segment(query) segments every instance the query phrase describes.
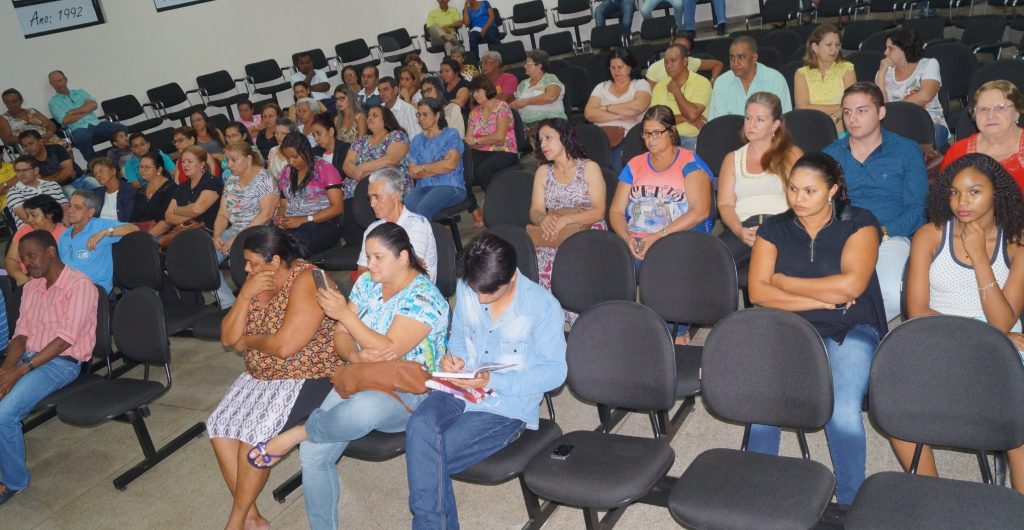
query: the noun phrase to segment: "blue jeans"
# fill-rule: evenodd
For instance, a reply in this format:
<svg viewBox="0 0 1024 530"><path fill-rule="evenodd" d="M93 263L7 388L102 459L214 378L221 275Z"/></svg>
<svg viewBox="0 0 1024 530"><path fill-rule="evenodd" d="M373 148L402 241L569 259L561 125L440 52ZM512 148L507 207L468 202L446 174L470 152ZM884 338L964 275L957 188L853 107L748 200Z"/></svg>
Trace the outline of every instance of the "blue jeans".
<svg viewBox="0 0 1024 530"><path fill-rule="evenodd" d="M75 147L79 149L87 163L96 156L93 146L93 141L108 140L117 131L127 131L126 127L119 123L110 122L105 120L100 120L99 124L73 129L70 132Z"/></svg>
<svg viewBox="0 0 1024 530"><path fill-rule="evenodd" d="M233 306L236 299L234 294L228 285L222 273L220 279L220 283L215 294L219 307L226 310ZM237 235L242 230L236 229L233 225L222 233L221 240L224 244ZM215 250L218 265L224 262L224 260L229 257L219 250Z"/></svg>
<svg viewBox="0 0 1024 530"><path fill-rule="evenodd" d="M825 337L824 342L830 361L834 391L834 410L831 418L825 426L825 430L836 480L836 495L839 503L850 505L865 477L866 441L862 415L862 402L867 391L870 367L879 338L875 330L867 325L859 325L848 332L842 344ZM767 454L778 454L781 434L777 426L752 425L747 449L752 452Z"/></svg>
<svg viewBox="0 0 1024 530"><path fill-rule="evenodd" d="M82 190L91 190L101 188L102 186L94 177L87 175L83 175L70 181L61 187L67 197L71 197L75 191Z"/></svg>
<svg viewBox="0 0 1024 530"><path fill-rule="evenodd" d="M410 418L406 427L406 453L410 508L413 514L413 529L459 529L456 505L450 476L458 473L483 460L516 440L526 426L523 421L485 412L465 412L465 402L445 393L433 392L420 406Z"/></svg>
<svg viewBox="0 0 1024 530"><path fill-rule="evenodd" d="M75 380L80 375L81 365L69 357L59 356L37 367L20 378L10 391L0 399L0 479L6 488L18 490L26 488L29 484L30 475L26 464L25 446L21 422L42 399ZM37 352L25 352L17 365L22 365L35 356Z"/></svg>
<svg viewBox="0 0 1024 530"><path fill-rule="evenodd" d="M606 20L617 16L620 20L623 32L627 36L631 35L631 29L634 12L636 7L633 0L604 0L595 8L594 12L595 26L602 27L606 25Z"/></svg>
<svg viewBox="0 0 1024 530"><path fill-rule="evenodd" d="M882 242L879 248L876 270L883 299L886 319L888 321L899 315L903 276L903 272L909 257L911 242L908 237L893 236Z"/></svg>
<svg viewBox="0 0 1024 530"><path fill-rule="evenodd" d="M674 11L675 23L676 28L683 28L683 6L684 0L663 0L667 3L670 4ZM662 3L662 0L644 0L640 7L640 11L643 18L648 19L653 17L655 9L658 5ZM688 0L692 2L694 0Z"/></svg>
<svg viewBox="0 0 1024 530"><path fill-rule="evenodd" d="M346 400L333 391L328 394L321 406L310 415L305 424L308 437L300 446L300 459L303 477L303 490L307 514L312 530L335 529L339 527L338 503L340 492L340 482L336 464L348 444L376 430L389 433L402 432L410 415L406 409L392 397L381 392L367 391L357 393ZM428 395L400 394L409 407L415 409Z"/></svg>
<svg viewBox="0 0 1024 530"><path fill-rule="evenodd" d="M935 141L934 143L935 149L941 152L948 147L949 131L946 126L939 124L934 124L935 136Z"/></svg>
<svg viewBox="0 0 1024 530"><path fill-rule="evenodd" d="M690 31L695 31L696 27L695 15L696 7L696 0L684 0L684 29ZM714 23L717 25L726 24L726 4L725 0L711 0L711 3L714 16Z"/></svg>
<svg viewBox="0 0 1024 530"><path fill-rule="evenodd" d="M691 151L696 152L697 140L697 136L680 136L680 146Z"/></svg>
<svg viewBox="0 0 1024 530"><path fill-rule="evenodd" d="M489 50L494 50L500 43L499 33L497 27L493 23L482 36L480 31L475 31L469 32L469 37L470 45L469 52L475 57L479 57L478 49L481 42L484 42L488 44Z"/></svg>
<svg viewBox="0 0 1024 530"><path fill-rule="evenodd" d="M443 186L415 187L405 195L404 204L411 211L421 215L431 221L440 212L463 201L466 197L466 190L460 187L443 185Z"/></svg>

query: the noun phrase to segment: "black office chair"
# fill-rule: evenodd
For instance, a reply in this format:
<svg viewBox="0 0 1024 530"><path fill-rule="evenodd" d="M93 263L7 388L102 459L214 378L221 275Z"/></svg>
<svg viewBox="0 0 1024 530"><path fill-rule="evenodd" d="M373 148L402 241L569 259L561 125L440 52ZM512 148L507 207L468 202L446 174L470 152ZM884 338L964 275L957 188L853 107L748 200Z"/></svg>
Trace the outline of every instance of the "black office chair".
<svg viewBox="0 0 1024 530"><path fill-rule="evenodd" d="M859 51L867 51L880 53L884 54L888 32L888 30L875 33L865 38L861 43L859 47Z"/></svg>
<svg viewBox="0 0 1024 530"><path fill-rule="evenodd" d="M339 65L353 65L359 67L369 65L376 66L380 64L380 58L374 55L373 50L379 50L379 46L368 46L364 39L360 38L340 43L335 46L336 58Z"/></svg>
<svg viewBox="0 0 1024 530"><path fill-rule="evenodd" d="M651 43L657 53L661 53L666 49L674 35L676 29L674 18L670 16L662 16L642 20L640 31L640 39L645 43Z"/></svg>
<svg viewBox="0 0 1024 530"><path fill-rule="evenodd" d="M188 94L200 94L198 89L183 91L178 83L170 83L146 90L148 100L162 115L166 120L179 120L183 126L187 125L185 119L196 111L200 111L206 108L206 104L193 104L188 98Z"/></svg>
<svg viewBox="0 0 1024 530"><path fill-rule="evenodd" d="M488 187L483 207L484 224L489 227L505 224L521 227L525 227L530 221L529 212L532 201L532 196L534 173L521 170L503 170Z"/></svg>
<svg viewBox="0 0 1024 530"><path fill-rule="evenodd" d="M173 128L169 127L156 130L145 134L151 145L152 149L161 151L163 153L171 153L175 151L173 143Z"/></svg>
<svg viewBox="0 0 1024 530"><path fill-rule="evenodd" d="M942 86L948 90L949 98L958 100L965 106L970 95L970 81L978 67L977 58L970 48L958 42L943 42L927 46L923 53L924 57L936 59L939 63Z"/></svg>
<svg viewBox="0 0 1024 530"><path fill-rule="evenodd" d="M565 87L565 93L563 99L567 108L567 117L571 118L582 114L592 91L591 80L588 70L581 66L571 65L573 66L567 66L559 72L557 77L560 79Z"/></svg>
<svg viewBox="0 0 1024 530"><path fill-rule="evenodd" d="M432 221L431 226L435 240L437 259L435 284L442 295L447 299L455 294L457 282L455 245L450 232L444 226Z"/></svg>
<svg viewBox="0 0 1024 530"><path fill-rule="evenodd" d="M777 69L786 80L788 85L791 105L795 105L795 73L803 66L803 62L800 60L794 60L783 65Z"/></svg>
<svg viewBox="0 0 1024 530"><path fill-rule="evenodd" d="M623 34L621 24L609 24L605 26L592 28L590 35L590 45L592 50L607 50L616 47L621 47L625 45L625 40Z"/></svg>
<svg viewBox="0 0 1024 530"><path fill-rule="evenodd" d="M846 529L874 528L931 529L938 528L1011 528L1019 526L1024 517L1024 497L1012 490L994 484L985 453L1016 448L1024 444L1024 415L1019 414L1024 402L1024 367L1014 345L998 330L979 320L943 315L915 318L902 324L889 333L877 348L871 368L869 388L871 421L887 436L920 444L908 472L883 472L872 475L863 483L847 516ZM953 479L916 476L922 443L966 449L977 454L984 484ZM971 351L971 363L963 363L965 351Z"/></svg>
<svg viewBox="0 0 1024 530"><path fill-rule="evenodd" d="M784 62L788 62L793 55L801 46L805 44L806 39L801 38L800 34L795 31L788 29L780 29L767 32L762 38L758 46L764 46L776 49L781 55Z"/></svg>
<svg viewBox="0 0 1024 530"><path fill-rule="evenodd" d="M518 270L526 277L535 282L539 281L538 265L535 246L524 227L503 224L492 227L488 227L487 231L503 239L511 244L514 248L516 253Z"/></svg>
<svg viewBox="0 0 1024 530"><path fill-rule="evenodd" d="M696 152L712 171L714 177L719 174L724 160L727 154L740 148L744 143L741 138L745 117L737 115L722 115L708 122L701 130L698 135Z"/></svg>
<svg viewBox="0 0 1024 530"><path fill-rule="evenodd" d="M536 34L543 32L549 28L546 9L542 0L534 0L514 5L511 19L508 20L509 28L509 33L514 36L529 36L531 44L531 48L537 49Z"/></svg>
<svg viewBox="0 0 1024 530"><path fill-rule="evenodd" d="M845 26L841 39L841 48L844 50L854 51L860 49L860 44L870 36L890 29L895 26L891 21L881 20L857 20L849 23ZM877 69L878 64L874 65Z"/></svg>
<svg viewBox="0 0 1024 530"><path fill-rule="evenodd" d="M444 209L435 216L432 221L447 227L450 231L454 242L457 258L461 257L463 247L459 230L458 225L461 220L461 214L468 211L471 205L469 198L469 194L473 193L473 186L475 182L474 176L471 150L469 146L464 144L463 155L462 154L464 186L467 194L465 199L459 203Z"/></svg>
<svg viewBox="0 0 1024 530"><path fill-rule="evenodd" d="M624 165L628 164L633 158L647 152L647 148L641 136L642 130L642 123L631 128L626 134L621 145L622 149L622 159Z"/></svg>
<svg viewBox="0 0 1024 530"><path fill-rule="evenodd" d="M759 0L760 8L758 12L750 15L745 18L745 28L750 29L751 21L755 20L759 20L759 27L763 29L765 24L786 24L791 20L798 19L803 10L800 0Z"/></svg>
<svg viewBox="0 0 1024 530"><path fill-rule="evenodd" d="M868 51L857 51L846 56L845 58L854 65L856 80L859 82L868 82L873 81L877 72L880 62L884 57L883 53Z"/></svg>
<svg viewBox="0 0 1024 530"><path fill-rule="evenodd" d="M944 32L947 20L942 17L937 17L917 18L908 18L901 22L902 27L914 31L920 38L923 42L927 43L943 39Z"/></svg>
<svg viewBox="0 0 1024 530"><path fill-rule="evenodd" d="M186 295L200 295L205 292L218 290L221 279L221 273L218 266L211 236L206 230L197 229L183 232L175 238L167 249L165 260L167 278L177 291ZM208 305L183 303L165 306L166 328L168 335L176 335L193 329L198 322L207 318L221 319L223 315L216 302ZM216 337L219 341L219 319L216 328Z"/></svg>
<svg viewBox="0 0 1024 530"><path fill-rule="evenodd" d="M608 137L602 129L595 125L587 123L578 123L574 125L577 140L583 149L589 159L596 163L602 168L611 168L611 149Z"/></svg>
<svg viewBox="0 0 1024 530"><path fill-rule="evenodd" d="M313 256L309 256L309 261L328 271L336 271L355 270L360 252L362 248L362 238L361 240L350 242L346 241L344 245L340 244ZM354 217L359 228L364 231L372 223L376 220L369 202L368 192L369 178L364 178L357 185L353 193L353 198L352 202Z"/></svg>
<svg viewBox="0 0 1024 530"><path fill-rule="evenodd" d="M1013 59L1001 59L984 65L977 69L971 77L969 84L968 94L972 97L978 88L986 82L996 80L1005 80L1009 81L1018 87L1024 86L1024 61Z"/></svg>
<svg viewBox="0 0 1024 530"><path fill-rule="evenodd" d="M211 106L225 108L231 120L235 120L231 107L242 101L247 100L249 96L247 91L239 90L238 83L245 83L246 78L233 79L226 69L212 73L198 76L196 82L205 104Z"/></svg>
<svg viewBox="0 0 1024 530"><path fill-rule="evenodd" d="M522 41L514 40L510 40L499 44L495 49L501 56L503 65L507 66L515 64L524 63L527 59L526 51Z"/></svg>
<svg viewBox="0 0 1024 530"><path fill-rule="evenodd" d="M567 384L583 400L608 406L640 410L664 410L671 406L675 397L675 370L672 342L660 317L651 309L631 301L611 301L596 306L581 315L569 333L566 355L568 370ZM577 431L566 434L551 442L530 461L524 472L525 484L538 496L564 505L582 508L587 528L611 528L629 505L646 495L671 468L675 455L651 419L655 438L645 438L594 431ZM552 452L561 445L573 445L572 453L562 461L551 458ZM608 511L603 520L598 517L598 510Z"/></svg>
<svg viewBox="0 0 1024 530"><path fill-rule="evenodd" d="M579 27L589 23L593 20L593 15L592 6L589 0L558 0L556 7L550 9L556 27L563 28L570 28L574 31L577 45L582 46L582 40Z"/></svg>
<svg viewBox="0 0 1024 530"><path fill-rule="evenodd" d="M568 54L576 53L576 46L573 41L572 33L568 31L559 32L546 34L541 36L539 42L539 48L547 52L551 57Z"/></svg>
<svg viewBox="0 0 1024 530"><path fill-rule="evenodd" d="M731 37L719 37L708 42L704 52L727 66L729 63L729 51L733 38Z"/></svg>
<svg viewBox="0 0 1024 530"><path fill-rule="evenodd" d="M600 303L612 300L636 301L636 277L632 256L622 238L610 231L588 230L570 236L560 246L552 266L551 283L552 293L565 310L581 314Z"/></svg>
<svg viewBox="0 0 1024 530"><path fill-rule="evenodd" d="M804 432L822 428L832 415L834 397L828 356L821 338L809 322L793 313L776 309L754 308L734 313L719 321L705 341L702 377L704 403L713 414L728 421L746 424L741 450L719 448L706 451L697 456L674 485L668 499L668 507L674 519L682 525L693 528L763 529L768 528L812 528L816 526L833 494L836 479L826 466L810 459ZM751 423L774 425L796 430L803 458L749 453L746 449Z"/></svg>
<svg viewBox="0 0 1024 530"><path fill-rule="evenodd" d="M125 236L111 246L113 269L113 285L123 292L136 288L147 287L154 290L159 291L163 282L162 268L157 244L149 234L138 230Z"/></svg>
<svg viewBox="0 0 1024 530"><path fill-rule="evenodd" d="M303 55L309 55L313 63L314 70L323 70L325 75L330 78L337 74L337 70L332 69L332 66L322 49L318 48L292 54L291 61L293 71L298 71L298 58Z"/></svg>
<svg viewBox="0 0 1024 530"><path fill-rule="evenodd" d="M148 379L149 369L144 379L123 377L99 382L82 389L57 403L57 415L64 422L75 426L90 427L113 420L132 424L145 456L142 462L112 480L115 488L122 491L134 480L182 447L189 441L205 433L205 423L198 422L159 449L155 448L144 418L150 414L149 405L170 390L172 383L170 364L171 360L170 346L165 326L165 318L159 296L150 288L131 289L118 303L113 316L113 332L118 351L127 359L148 366L162 367L167 384Z"/></svg>
<svg viewBox="0 0 1024 530"><path fill-rule="evenodd" d="M783 55L776 49L766 45L763 45L758 47L758 63L777 70L783 65Z"/></svg>
<svg viewBox="0 0 1024 530"><path fill-rule="evenodd" d="M245 270L244 245L249 236L253 233L255 227L248 227L240 232L236 235L229 252L228 263L229 261L229 274L236 287L240 289L247 278L248 273Z"/></svg>
<svg viewBox="0 0 1024 530"><path fill-rule="evenodd" d="M828 115L818 109L795 109L784 114L783 118L788 132L796 145L803 151L807 153L820 151L837 139L838 135L833 121Z"/></svg>
<svg viewBox="0 0 1024 530"><path fill-rule="evenodd" d="M934 144L935 136L934 123L928 112L918 104L902 101L898 102L890 102L885 105L886 115L881 125L889 131L911 139L916 143L930 145Z"/></svg>
<svg viewBox="0 0 1024 530"><path fill-rule="evenodd" d="M112 121L124 124L129 134L137 132L142 132L160 126L164 119L159 116L150 117L145 111L146 107L153 109L156 115L155 105L151 103L141 104L134 95L129 94L121 97L103 101L101 107L106 117ZM136 118L140 119L132 123L123 123Z"/></svg>
<svg viewBox="0 0 1024 530"><path fill-rule="evenodd" d="M418 43L408 32L405 28L400 28L390 31L378 34L377 39L380 51L384 61L390 62L401 63L405 56L410 53L418 53L422 50Z"/></svg>
<svg viewBox="0 0 1024 530"><path fill-rule="evenodd" d="M274 102L278 104L278 93L292 90L292 85L289 79L285 74L289 69L285 67L281 67L274 58L245 65L246 81L253 93L270 97Z"/></svg>

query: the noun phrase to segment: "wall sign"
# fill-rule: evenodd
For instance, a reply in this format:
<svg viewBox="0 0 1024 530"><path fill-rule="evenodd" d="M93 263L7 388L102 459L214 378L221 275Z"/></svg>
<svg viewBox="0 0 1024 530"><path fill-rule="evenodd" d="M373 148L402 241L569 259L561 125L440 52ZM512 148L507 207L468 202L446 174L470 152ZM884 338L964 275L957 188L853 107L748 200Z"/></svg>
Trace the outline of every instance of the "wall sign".
<svg viewBox="0 0 1024 530"><path fill-rule="evenodd" d="M25 38L30 38L101 24L105 22L98 0L14 0L13 5Z"/></svg>
<svg viewBox="0 0 1024 530"><path fill-rule="evenodd" d="M184 7L195 4L213 1L211 0L154 0L156 11L159 12Z"/></svg>

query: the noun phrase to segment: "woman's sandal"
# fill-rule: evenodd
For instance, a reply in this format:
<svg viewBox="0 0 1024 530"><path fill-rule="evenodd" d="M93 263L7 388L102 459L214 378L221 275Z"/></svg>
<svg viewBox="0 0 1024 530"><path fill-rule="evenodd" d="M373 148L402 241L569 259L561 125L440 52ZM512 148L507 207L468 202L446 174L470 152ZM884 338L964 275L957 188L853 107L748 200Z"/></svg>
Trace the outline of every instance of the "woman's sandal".
<svg viewBox="0 0 1024 530"><path fill-rule="evenodd" d="M268 469L272 467L286 455L279 455L267 453L266 446L269 441L260 442L255 445L246 456L249 464L258 469ZM253 455L253 451L258 451L259 453L255 456Z"/></svg>

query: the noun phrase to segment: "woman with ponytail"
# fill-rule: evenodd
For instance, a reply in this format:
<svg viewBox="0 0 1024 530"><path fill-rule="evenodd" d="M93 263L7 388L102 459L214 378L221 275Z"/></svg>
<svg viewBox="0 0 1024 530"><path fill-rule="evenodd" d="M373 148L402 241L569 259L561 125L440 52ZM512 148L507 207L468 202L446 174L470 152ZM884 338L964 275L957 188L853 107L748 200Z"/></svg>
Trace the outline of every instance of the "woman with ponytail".
<svg viewBox="0 0 1024 530"><path fill-rule="evenodd" d="M840 504L850 505L865 476L866 441L860 406L867 390L871 362L880 338L887 330L883 301L875 269L881 236L879 223L871 211L849 205L842 169L836 160L821 152L803 155L792 167L786 189L791 209L768 220L758 229L750 260L748 286L751 303L794 312L811 323L823 339L830 362L835 397L833 414L825 429L836 478L836 495ZM751 425L748 450L768 454L778 454L780 430L774 426Z"/></svg>
<svg viewBox="0 0 1024 530"><path fill-rule="evenodd" d="M455 129L448 127L445 111L445 104L438 99L426 97L417 104L417 118L423 131L412 139L409 154L409 174L414 182L414 188L406 194L404 201L406 208L431 220L441 211L464 200L467 192L464 180L463 154L465 145L461 137Z"/></svg>
<svg viewBox="0 0 1024 530"><path fill-rule="evenodd" d="M785 180L794 162L804 153L794 145L782 119L782 104L779 96L766 92L756 92L747 100L742 140L745 145L725 157L719 175L717 203L725 229L720 236L729 248L739 271L745 272L758 228L768 217L786 211L789 207L786 197Z"/></svg>

